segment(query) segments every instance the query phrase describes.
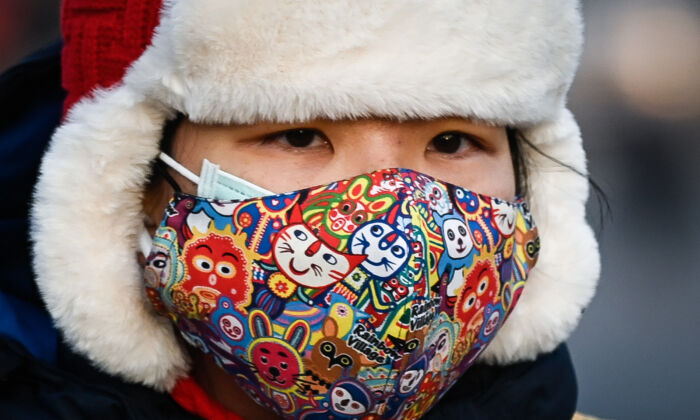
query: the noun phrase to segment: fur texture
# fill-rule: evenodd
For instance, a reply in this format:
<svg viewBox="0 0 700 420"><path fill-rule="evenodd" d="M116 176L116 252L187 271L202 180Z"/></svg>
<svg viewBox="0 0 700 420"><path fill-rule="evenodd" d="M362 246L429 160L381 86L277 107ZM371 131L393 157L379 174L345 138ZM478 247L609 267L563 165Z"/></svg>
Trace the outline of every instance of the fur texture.
<svg viewBox="0 0 700 420"><path fill-rule="evenodd" d="M525 132L525 136L536 144L543 153L576 169L579 175L526 146L523 147L529 171L528 201L541 238L541 249L537 263L531 272L519 302L508 319L482 356L487 362L506 363L534 359L539 353L551 351L568 337L578 323L581 314L593 296L600 269L600 263L597 242L585 218L585 206L588 196L588 179L579 174L586 174L585 153L582 146L579 128L569 110L564 110L554 123L544 123Z"/></svg>
<svg viewBox="0 0 700 420"><path fill-rule="evenodd" d="M561 109L579 59L582 25L575 0L462 0L433 1L425 0L326 1L322 2L262 0L255 1L213 0L205 1L170 1L152 44L125 79L127 84L172 106L197 121L251 123L259 120L278 121L302 121L322 117L334 119L374 116L428 118L450 115L471 116L493 122L515 125L535 123L556 115Z"/></svg>
<svg viewBox="0 0 700 420"><path fill-rule="evenodd" d="M71 345L94 361L97 366L111 373L119 373L129 380L143 382L161 389L170 389L178 376L186 372L187 361L168 320L155 314L145 295L141 271L136 259L138 230L144 221L141 206L142 189L148 176L149 163L157 154L158 141L166 114L138 101L143 97L124 87L113 91L97 93L94 98L82 101L73 108L66 123L58 128L42 161L31 215L35 273L42 296L55 322Z"/></svg>
<svg viewBox="0 0 700 420"><path fill-rule="evenodd" d="M339 119L378 116L401 119L462 116L525 128L525 135L546 153L586 173L585 158L578 128L571 114L564 109L565 96L578 63L582 39L578 2L569 0L331 1L324 2L216 0L200 1L174 0L167 2L151 46L132 66L121 84L109 90L97 91L73 107L64 124L57 130L43 161L32 213L36 279L51 314L69 342L106 371L162 389L169 389L189 365L168 321L154 314L144 295L141 272L136 262L137 234L142 222L140 203L151 160L155 158L164 121L178 110L197 122L250 123L261 120L290 122L321 118ZM504 363L534 358L567 338L594 291L599 269L597 245L584 217L588 181L525 147L530 171L530 202L542 239L542 251L519 304L483 357L488 361Z"/></svg>

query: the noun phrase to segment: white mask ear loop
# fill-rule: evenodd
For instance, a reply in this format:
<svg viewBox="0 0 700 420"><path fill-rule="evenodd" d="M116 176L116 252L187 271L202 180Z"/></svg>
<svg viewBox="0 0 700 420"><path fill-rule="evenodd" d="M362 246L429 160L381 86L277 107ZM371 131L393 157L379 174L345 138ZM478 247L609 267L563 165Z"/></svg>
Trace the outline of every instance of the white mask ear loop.
<svg viewBox="0 0 700 420"><path fill-rule="evenodd" d="M197 185L200 178L195 174L163 152L159 152L158 158L167 165L184 177ZM146 259L150 255L153 239L146 227L143 224L138 235L138 244L140 251Z"/></svg>
<svg viewBox="0 0 700 420"><path fill-rule="evenodd" d="M274 193L236 176L220 170L219 164L214 164L206 159L203 160L200 176L198 176L168 155L161 151L157 157L164 163L184 177L197 185L197 194L202 197L229 200L239 200L274 194Z"/></svg>
<svg viewBox="0 0 700 420"><path fill-rule="evenodd" d="M180 174L184 177L197 185L199 184L200 178L195 174L185 167L163 152L160 152L158 156L161 161L162 161Z"/></svg>

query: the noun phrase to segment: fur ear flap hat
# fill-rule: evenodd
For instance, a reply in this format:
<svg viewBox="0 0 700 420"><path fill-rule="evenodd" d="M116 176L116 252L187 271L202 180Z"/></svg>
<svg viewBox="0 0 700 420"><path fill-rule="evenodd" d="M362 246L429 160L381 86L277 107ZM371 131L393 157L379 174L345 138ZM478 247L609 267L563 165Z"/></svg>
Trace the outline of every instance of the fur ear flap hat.
<svg viewBox="0 0 700 420"><path fill-rule="evenodd" d="M31 215L36 279L48 308L69 343L107 372L168 391L188 369L188 360L168 320L156 315L146 298L136 254L142 221L141 199L166 121L180 111L193 121L214 123L293 122L319 118L342 119L375 116L404 119L462 116L519 128L542 152L586 174L586 163L578 127L564 101L578 63L582 44L582 23L577 0L322 1L165 0L118 0L107 6L76 0L63 1L64 83L69 93L65 120L55 133L43 161ZM588 179L525 147L529 176L528 199L541 236L542 250L518 305L482 358L489 362L508 363L533 358L552 349L568 337L593 294L599 273L598 247L584 216Z"/></svg>

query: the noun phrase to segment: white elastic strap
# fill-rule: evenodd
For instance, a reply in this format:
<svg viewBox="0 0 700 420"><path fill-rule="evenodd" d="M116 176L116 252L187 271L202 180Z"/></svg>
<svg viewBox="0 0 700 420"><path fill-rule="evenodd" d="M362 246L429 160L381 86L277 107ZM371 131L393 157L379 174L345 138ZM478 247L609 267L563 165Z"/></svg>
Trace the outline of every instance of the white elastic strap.
<svg viewBox="0 0 700 420"><path fill-rule="evenodd" d="M196 184L200 183L199 182L199 177L188 169L163 152L160 152L158 156L161 161L162 161L176 171L181 175Z"/></svg>

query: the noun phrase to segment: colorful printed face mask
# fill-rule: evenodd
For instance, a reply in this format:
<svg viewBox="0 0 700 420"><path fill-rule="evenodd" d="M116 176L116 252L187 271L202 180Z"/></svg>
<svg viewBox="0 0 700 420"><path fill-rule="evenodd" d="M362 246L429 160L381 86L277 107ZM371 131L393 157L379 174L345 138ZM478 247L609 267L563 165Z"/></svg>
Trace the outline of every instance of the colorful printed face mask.
<svg viewBox="0 0 700 420"><path fill-rule="evenodd" d="M524 202L511 203L480 195L408 169L385 169L327 185L289 193L239 201L210 199L179 193L172 199L155 237L145 271L146 290L156 309L175 323L185 340L213 357L254 400L285 417L306 419L417 418L423 415L467 369L491 341L516 304L539 249L537 231Z"/></svg>

